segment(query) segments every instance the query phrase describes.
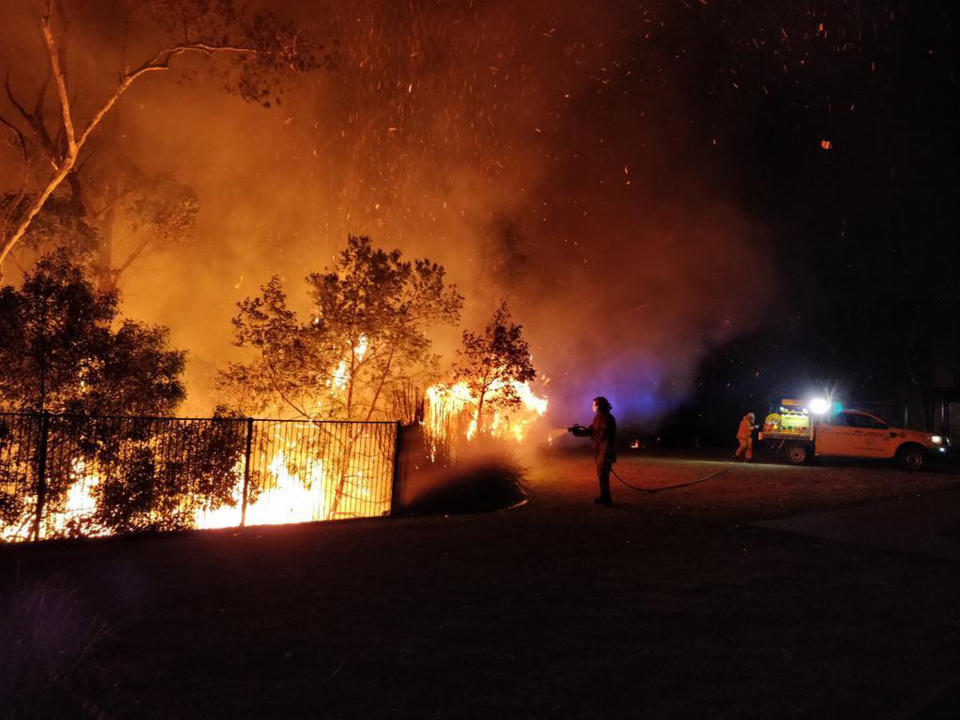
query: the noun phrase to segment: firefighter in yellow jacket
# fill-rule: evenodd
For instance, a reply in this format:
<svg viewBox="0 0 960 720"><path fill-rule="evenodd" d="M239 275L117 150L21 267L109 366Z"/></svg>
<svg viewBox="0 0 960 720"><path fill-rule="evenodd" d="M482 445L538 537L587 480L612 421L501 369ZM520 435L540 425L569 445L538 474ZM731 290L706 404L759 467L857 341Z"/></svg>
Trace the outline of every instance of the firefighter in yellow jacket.
<svg viewBox="0 0 960 720"><path fill-rule="evenodd" d="M736 435L739 445L734 458L744 457L748 461L752 461L753 457L753 450L752 435L757 426L754 424L755 420L755 413L749 412L741 419Z"/></svg>

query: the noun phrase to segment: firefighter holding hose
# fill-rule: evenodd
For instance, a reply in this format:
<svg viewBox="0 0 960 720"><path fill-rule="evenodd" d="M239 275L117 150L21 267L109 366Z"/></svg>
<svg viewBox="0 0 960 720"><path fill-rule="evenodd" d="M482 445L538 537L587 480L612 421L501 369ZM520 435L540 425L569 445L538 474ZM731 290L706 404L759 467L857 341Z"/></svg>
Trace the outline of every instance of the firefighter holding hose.
<svg viewBox="0 0 960 720"><path fill-rule="evenodd" d="M614 417L611 413L612 406L608 400L602 396L594 397L592 407L595 414L594 418L590 426L586 427L576 424L567 429L575 436L592 438L595 449L595 460L600 490L600 495L593 501L598 504L608 506L612 504L610 488L610 476L613 464L616 460L616 422Z"/></svg>

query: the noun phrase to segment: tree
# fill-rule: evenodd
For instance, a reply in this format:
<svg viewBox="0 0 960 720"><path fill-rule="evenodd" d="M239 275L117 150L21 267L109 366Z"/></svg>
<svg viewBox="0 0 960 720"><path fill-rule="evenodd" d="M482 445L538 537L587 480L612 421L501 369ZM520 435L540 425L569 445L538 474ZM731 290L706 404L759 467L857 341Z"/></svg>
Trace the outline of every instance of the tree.
<svg viewBox="0 0 960 720"><path fill-rule="evenodd" d="M485 405L498 409L508 409L516 407L522 402L514 383L524 383L536 378L536 372L532 364L528 344L522 336L522 326L513 323L507 303L503 300L482 333L475 333L468 330L463 331L462 344L454 372L456 380L466 383L477 402L476 426L478 435L484 433L483 414Z"/></svg>
<svg viewBox="0 0 960 720"><path fill-rule="evenodd" d="M38 257L58 249L64 250L76 261L86 265L92 260L101 242L101 234L88 215L87 211L71 197L54 196L50 198L34 219L20 244L27 247ZM0 228L3 228L4 218L17 215L25 211L30 198L14 193L8 193L0 197ZM16 263L16 258L12 253L8 258Z"/></svg>
<svg viewBox="0 0 960 720"><path fill-rule="evenodd" d="M185 396L181 377L185 361L185 352L167 349L167 330L118 317L116 293L98 292L63 250L41 259L18 289L8 285L0 288L0 409L8 411L38 411L90 415L156 415L171 413Z"/></svg>
<svg viewBox="0 0 960 720"><path fill-rule="evenodd" d="M97 468L102 477L93 493L99 497L98 517L105 527L117 529L176 525L184 522L185 487L192 481L168 449L185 446L183 436L176 442L162 442L162 433L177 433L150 421L96 416L171 414L185 396L182 378L186 353L167 348L167 330L118 317L116 292L99 292L65 250L43 257L25 277L21 288L0 287L0 410L41 413L33 416L9 416L0 423L0 450L8 460L0 469L0 519L15 526L31 522L35 539L42 534L80 532L79 528L59 529L49 523L63 509L80 467ZM214 469L204 472L226 486L233 481L230 470L242 444L227 445L211 437L205 463ZM224 491L211 493L211 501L223 503ZM127 486L129 500L117 503L124 493L111 492ZM133 502L140 512L127 508ZM201 447L195 438L191 446Z"/></svg>
<svg viewBox="0 0 960 720"><path fill-rule="evenodd" d="M373 247L370 238L351 236L336 265L323 273L311 273L306 279L312 301L311 320L302 323L286 304L286 296L278 277L263 286L261 296L243 301L235 321L235 345L253 349L257 355L248 363L234 363L221 375L220 384L237 398L247 398L247 405L259 410L285 406L299 417L356 420L370 420L383 417L385 407L407 379L430 368L435 361L428 333L433 326L456 323L463 301L455 287L445 285L445 268L428 260L403 261L399 250L389 252Z"/></svg>
<svg viewBox="0 0 960 720"><path fill-rule="evenodd" d="M193 232L200 207L199 199L192 188L166 173L145 173L131 163L118 160L108 164L109 179L104 183L89 181L86 185L100 185L97 197L88 199L86 213L98 230L96 254L89 263L101 290L114 290L118 288L121 277L135 262L157 250L185 244L193 239ZM130 236L130 243L118 242L123 235Z"/></svg>
<svg viewBox="0 0 960 720"><path fill-rule="evenodd" d="M383 418L396 392L401 392L412 376L426 372L437 360L430 352L429 330L436 325L457 322L463 299L454 287L445 285L445 268L428 260L403 261L398 250L389 252L373 247L370 238L351 236L336 265L325 272L309 274L307 283L312 301L311 320L302 323L286 305L286 296L277 277L263 287L261 297L240 302L240 312L235 319L236 344L257 351L251 363L234 363L221 375L220 384L237 398L246 398L247 407L286 407L300 417L367 421ZM328 477L338 478L328 515L335 518L350 482L362 482L362 473L351 472L359 460L353 453L366 429L360 424L328 431L326 440L334 445L336 461Z"/></svg>
<svg viewBox="0 0 960 720"><path fill-rule="evenodd" d="M65 48L65 22L57 22L53 0L48 0L39 21L49 70L30 104L22 100L7 77L4 87L9 113L0 115L0 123L23 161L18 188L10 192L0 214L0 273L7 256L21 241L47 202L66 180L76 203L83 208L82 188L77 174L92 137L126 92L149 75L170 70L174 61L185 56L225 56L231 64L225 85L246 100L269 106L277 101L275 92L289 74L309 71L331 63L330 56L321 56L321 50L295 24L282 22L273 14L240 9L230 0L149 0L141 9L152 16L154 26L167 36L160 49L143 59L138 65L124 67L106 97L96 102L86 118L81 121L75 88L70 86ZM48 88L52 82L60 109L54 119L47 107Z"/></svg>
<svg viewBox="0 0 960 720"><path fill-rule="evenodd" d="M245 299L237 304L241 312L233 319L236 346L253 351L254 357L245 363L232 363L218 377L218 387L229 395L235 405L252 414L271 411L302 418L312 418L321 410L316 404L328 388L326 384L336 363L326 339L325 325L317 322L301 322L294 311L289 309L281 280L275 275L263 286L259 297Z"/></svg>

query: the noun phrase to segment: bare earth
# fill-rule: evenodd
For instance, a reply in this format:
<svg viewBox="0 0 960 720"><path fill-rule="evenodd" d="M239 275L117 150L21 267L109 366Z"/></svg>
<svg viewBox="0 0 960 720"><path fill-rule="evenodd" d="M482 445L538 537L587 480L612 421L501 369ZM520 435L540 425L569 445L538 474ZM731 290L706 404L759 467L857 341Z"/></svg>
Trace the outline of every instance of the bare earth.
<svg viewBox="0 0 960 720"><path fill-rule="evenodd" d="M103 622L108 634L83 656L80 676L69 689L88 716L146 718L527 718L651 717L656 718L960 718L960 563L948 550L960 541L960 516L945 508L960 508L960 473L907 473L888 467L743 465L704 459L631 456L615 466L627 481L651 489L686 483L726 469L706 482L661 492L633 492L614 482L614 508L598 508L589 458L543 458L529 472L536 498L524 507L492 514L357 521L0 549L0 590L9 598L41 585L49 596L70 597L74 627ZM870 525L846 538L836 527ZM893 522L899 540L891 545L887 531ZM848 507L853 515L820 514Z"/></svg>

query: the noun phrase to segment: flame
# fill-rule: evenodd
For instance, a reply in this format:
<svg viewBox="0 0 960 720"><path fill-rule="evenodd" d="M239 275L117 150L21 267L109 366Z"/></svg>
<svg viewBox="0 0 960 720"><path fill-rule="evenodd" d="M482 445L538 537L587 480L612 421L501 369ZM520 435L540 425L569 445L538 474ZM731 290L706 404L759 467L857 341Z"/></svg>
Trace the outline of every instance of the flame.
<svg viewBox="0 0 960 720"><path fill-rule="evenodd" d="M438 439L453 440L449 435L458 433L457 424L467 426L460 431L467 441L472 441L477 437L479 400L474 395L465 381L449 385L440 383L429 387L426 392L427 406L424 423L433 441L430 445L435 452ZM510 381L509 385L520 399L520 406L508 409L495 408L485 424L490 435L499 438L511 437L519 443L524 440L531 424L546 412L548 405L547 398L536 395L527 382ZM487 399L496 398L507 384L501 381L493 383L487 393Z"/></svg>
<svg viewBox="0 0 960 720"><path fill-rule="evenodd" d="M337 368L334 372L329 382L335 390L341 390L346 387L349 374L344 360L341 360Z"/></svg>
<svg viewBox="0 0 960 720"><path fill-rule="evenodd" d="M368 348L368 340L365 334L361 334L357 343L354 348L354 354L358 362L363 360L364 357Z"/></svg>
<svg viewBox="0 0 960 720"><path fill-rule="evenodd" d="M271 455L263 455L261 463L255 456L251 465L264 470L258 480L261 485L259 493L252 493L244 516L242 502L246 458L242 458L232 467L233 485L231 495L232 503L214 509L202 508L192 511L192 526L198 529L239 527L244 519L246 525L274 525L329 520L356 511L340 509L334 514L334 498L341 471L350 479L350 495L366 504L363 512L379 515L390 509L389 492L382 498L382 488L377 490L377 475L364 465L368 460L361 456L351 457L342 468L328 477L323 458L298 451L297 442L289 442ZM97 505L93 491L102 479L100 474L81 458L71 460L70 482L62 511L45 513L40 535L44 538L76 534L88 537L111 535L112 531L94 523L93 518ZM0 524L0 541L26 541L32 539L35 498L25 498L29 510L18 522L7 525ZM184 505L191 505L186 497Z"/></svg>
<svg viewBox="0 0 960 720"><path fill-rule="evenodd" d="M322 459L310 457L296 473L291 471L287 456L281 448L276 452L267 466L267 473L263 488L254 502L249 503L246 509L245 525L275 525L307 522L328 519L334 488L332 483L326 484ZM234 470L237 480L233 494L234 506L224 506L213 511L199 510L194 519L194 526L199 529L209 529L240 526L243 512L242 503L243 461L239 461Z"/></svg>
<svg viewBox="0 0 960 720"><path fill-rule="evenodd" d="M100 481L99 475L92 471L88 471L87 465L82 459L76 458L71 461L71 477L73 481L68 490L65 512L54 516L53 531L59 534L65 531L69 520L79 521L88 520L96 510L96 502L91 491ZM91 536L101 536L108 533L101 527L89 527L84 534Z"/></svg>
<svg viewBox="0 0 960 720"><path fill-rule="evenodd" d="M70 482L63 511L45 515L41 529L42 536L61 536L71 534L71 528L83 527L83 535L90 537L104 536L110 534L106 529L92 522L92 517L96 509L96 501L91 492L100 481L99 475L90 469L82 459L73 458L70 465ZM0 524L0 542L26 541L33 538L33 508L37 500L35 495L27 498L27 505L32 511L22 518L20 523L6 526Z"/></svg>

